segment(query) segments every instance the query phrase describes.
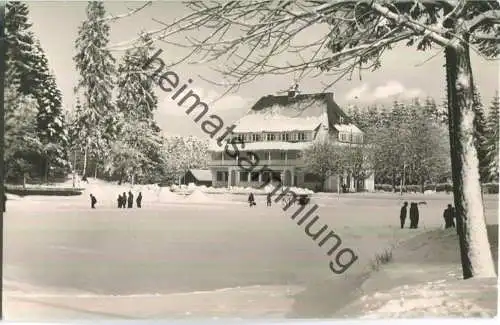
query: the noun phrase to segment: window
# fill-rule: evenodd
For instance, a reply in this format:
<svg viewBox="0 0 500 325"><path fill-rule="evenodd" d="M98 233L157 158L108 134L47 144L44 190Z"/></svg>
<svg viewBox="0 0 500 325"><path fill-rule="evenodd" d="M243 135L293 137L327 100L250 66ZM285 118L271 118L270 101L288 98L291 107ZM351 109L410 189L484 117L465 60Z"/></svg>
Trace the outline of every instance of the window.
<svg viewBox="0 0 500 325"><path fill-rule="evenodd" d="M290 140L288 141L297 141L298 138L298 134L297 133L294 133L290 134Z"/></svg>
<svg viewBox="0 0 500 325"><path fill-rule="evenodd" d="M281 152L279 151L273 151L272 150L270 159L273 160L280 160L281 158Z"/></svg>
<svg viewBox="0 0 500 325"><path fill-rule="evenodd" d="M271 173L266 171L264 172L262 172L262 178L263 182L267 183L268 182L270 181Z"/></svg>
<svg viewBox="0 0 500 325"><path fill-rule="evenodd" d="M289 141L289 134L287 133L281 133L280 136L280 140L283 141Z"/></svg>
<svg viewBox="0 0 500 325"><path fill-rule="evenodd" d="M274 141L275 139L275 135L271 133L267 133L269 134L266 134L266 140L269 141Z"/></svg>
<svg viewBox="0 0 500 325"><path fill-rule="evenodd" d="M259 172L251 172L250 177L250 181L254 182L258 182L259 180Z"/></svg>
<svg viewBox="0 0 500 325"><path fill-rule="evenodd" d="M339 136L339 140L343 142L347 142L347 134L343 133L340 133Z"/></svg>
<svg viewBox="0 0 500 325"><path fill-rule="evenodd" d="M252 141L257 142L257 141L261 141L261 139L260 134L251 134L251 137Z"/></svg>
<svg viewBox="0 0 500 325"><path fill-rule="evenodd" d="M249 172L240 172L240 182L247 182L248 180Z"/></svg>
<svg viewBox="0 0 500 325"><path fill-rule="evenodd" d="M303 132L299 132L298 135L298 141L305 141L305 133Z"/></svg>
<svg viewBox="0 0 500 325"><path fill-rule="evenodd" d="M217 181L228 181L228 172L220 171L218 171L216 175L217 175L216 178L217 176Z"/></svg>
<svg viewBox="0 0 500 325"><path fill-rule="evenodd" d="M287 158L287 152L280 152L280 160L286 160Z"/></svg>

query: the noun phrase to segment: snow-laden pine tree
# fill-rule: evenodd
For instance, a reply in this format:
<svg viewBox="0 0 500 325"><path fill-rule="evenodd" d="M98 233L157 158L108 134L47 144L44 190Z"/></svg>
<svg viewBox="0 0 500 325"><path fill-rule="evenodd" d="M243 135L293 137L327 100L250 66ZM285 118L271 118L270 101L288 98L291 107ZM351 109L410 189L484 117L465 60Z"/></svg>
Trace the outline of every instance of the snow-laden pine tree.
<svg viewBox="0 0 500 325"><path fill-rule="evenodd" d="M26 95L31 94L33 88L37 84L37 80L35 80L34 57L35 56L33 35L30 29L32 25L28 18L29 12L28 6L24 3L17 1L8 1L6 5L5 30L7 47L6 56L7 82L16 84L20 92Z"/></svg>
<svg viewBox="0 0 500 325"><path fill-rule="evenodd" d="M481 183L487 182L488 176L488 163L487 159L486 136L486 122L484 112L484 108L482 103L480 94L478 89L474 85L473 108L475 113L474 120L474 134L475 144L477 152L479 163L479 171Z"/></svg>
<svg viewBox="0 0 500 325"><path fill-rule="evenodd" d="M494 181L498 182L499 178L499 172L498 168L499 162L499 121L500 117L499 113L500 107L500 99L498 91L494 97L490 105L488 113L488 117L486 125L486 147L488 166L488 176L490 181Z"/></svg>
<svg viewBox="0 0 500 325"><path fill-rule="evenodd" d="M7 83L14 83L22 94L31 96L36 99L38 111L37 115L36 128L39 139L44 146L37 164L38 173L47 180L50 167L57 167L64 168L68 166L67 147L67 131L64 124L61 93L52 74L50 73L48 61L39 41L31 31L31 24L28 18L29 11L27 5L21 2L8 2L6 18L6 33L8 46L7 55Z"/></svg>
<svg viewBox="0 0 500 325"><path fill-rule="evenodd" d="M76 54L74 58L80 77L75 92L82 98L82 106L76 117L79 122L74 126L80 129L77 133L85 137L85 139L80 139L85 156L92 155L96 168L93 175L97 175L97 166L102 165L112 143L116 138L118 131L118 119L117 112L112 100L116 70L114 65L115 60L107 48L109 41L110 28L105 18L104 2L89 1L86 10L86 18L78 29L78 36L76 40Z"/></svg>
<svg viewBox="0 0 500 325"><path fill-rule="evenodd" d="M119 91L116 103L120 118L119 125L119 144L114 145L108 165L108 170L114 172L121 182L127 174L134 180L137 175L145 180L160 181L160 179L152 180L161 176L161 167L163 163L161 131L154 119L154 113L158 104L158 99L154 92L154 82L147 74L142 73L142 68L150 57L154 54L155 49L151 46L152 42L149 36L143 35L140 42L136 48L127 50L118 69L118 85ZM134 131L133 128L141 129L139 133Z"/></svg>
<svg viewBox="0 0 500 325"><path fill-rule="evenodd" d="M49 69L48 61L44 52L38 40L35 40L34 46L35 54L35 79L38 83L37 87L32 90L38 104L38 108L36 128L40 140L44 146L41 162L43 173L47 179L50 167L68 168L70 164L68 160L68 136L62 104L62 94L58 87L54 76Z"/></svg>
<svg viewBox="0 0 500 325"><path fill-rule="evenodd" d="M7 85L5 92L5 102L4 157L5 179L15 181L23 178L25 173L27 173L37 166L40 155L43 150L43 146L37 137L36 126L37 103L35 98L31 95L24 95L19 90L19 85L15 83L11 83Z"/></svg>

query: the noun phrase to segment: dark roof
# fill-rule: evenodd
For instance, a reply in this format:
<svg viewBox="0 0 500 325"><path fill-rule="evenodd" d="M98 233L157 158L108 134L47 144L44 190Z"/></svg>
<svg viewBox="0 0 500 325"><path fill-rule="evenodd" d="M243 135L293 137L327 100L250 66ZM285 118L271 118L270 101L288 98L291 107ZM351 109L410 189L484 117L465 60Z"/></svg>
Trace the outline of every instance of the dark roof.
<svg viewBox="0 0 500 325"><path fill-rule="evenodd" d="M278 114L291 117L297 117L318 116L324 113L325 108L326 108L331 129L333 125L339 123L340 117L347 119L349 118L343 110L338 105L334 100L332 91L326 93L304 94L299 94L293 97L286 95L282 95L278 96L270 95L260 98L257 102L251 109L250 114L255 114L264 113L271 110L279 110Z"/></svg>

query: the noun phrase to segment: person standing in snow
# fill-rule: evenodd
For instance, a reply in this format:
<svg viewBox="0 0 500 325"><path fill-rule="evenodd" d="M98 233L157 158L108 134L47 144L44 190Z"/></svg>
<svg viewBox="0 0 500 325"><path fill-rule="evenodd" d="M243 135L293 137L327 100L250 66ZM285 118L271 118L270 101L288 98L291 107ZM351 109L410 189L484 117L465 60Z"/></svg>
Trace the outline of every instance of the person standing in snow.
<svg viewBox="0 0 500 325"><path fill-rule="evenodd" d="M451 204L448 204L447 210L446 208L444 211L443 216L445 223L445 229L450 228L454 228L455 226L454 217L455 219L455 213L454 209Z"/></svg>
<svg viewBox="0 0 500 325"><path fill-rule="evenodd" d="M136 199L136 202L137 208L141 208L142 198L142 194L140 191Z"/></svg>
<svg viewBox="0 0 500 325"><path fill-rule="evenodd" d="M91 204L91 208L94 209L95 209L95 205L97 202L97 200L95 196L91 194L90 193Z"/></svg>
<svg viewBox="0 0 500 325"><path fill-rule="evenodd" d="M128 208L133 208L133 199L134 197L131 191L129 191L128 196Z"/></svg>
<svg viewBox="0 0 500 325"><path fill-rule="evenodd" d="M248 198L249 206L251 207L255 205L256 205L254 195L253 193L250 193Z"/></svg>
<svg viewBox="0 0 500 325"><path fill-rule="evenodd" d="M272 200L271 193L268 193L267 196L267 206L269 206L269 208L272 204Z"/></svg>
<svg viewBox="0 0 500 325"><path fill-rule="evenodd" d="M407 217L407 212L408 202L405 201L402 207L401 206L400 215L400 219L401 229L405 228L404 227L405 221Z"/></svg>
<svg viewBox="0 0 500 325"><path fill-rule="evenodd" d="M126 208L127 204L127 196L126 192L123 192L122 197L122 206L120 207L125 208Z"/></svg>
<svg viewBox="0 0 500 325"><path fill-rule="evenodd" d="M412 202L410 206L409 214L410 216L410 228L412 229L416 229L418 228L419 218L419 214L418 207L417 203Z"/></svg>
<svg viewBox="0 0 500 325"><path fill-rule="evenodd" d="M123 199L121 194L119 194L118 197L117 201L118 205L118 208L122 208L123 203Z"/></svg>

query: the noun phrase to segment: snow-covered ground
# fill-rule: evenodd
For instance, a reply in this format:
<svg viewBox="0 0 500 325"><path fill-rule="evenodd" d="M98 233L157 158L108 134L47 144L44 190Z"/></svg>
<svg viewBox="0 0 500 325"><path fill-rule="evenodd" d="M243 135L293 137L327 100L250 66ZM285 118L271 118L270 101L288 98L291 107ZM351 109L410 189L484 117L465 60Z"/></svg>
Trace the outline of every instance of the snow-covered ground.
<svg viewBox="0 0 500 325"><path fill-rule="evenodd" d="M364 293L359 299L338 312L336 316L351 317L358 317L370 319L428 317L495 317L497 313L497 300L498 278L476 279L463 280L459 254L457 248L458 242L456 233L454 229L427 232L407 241L393 251L393 261L381 267L379 271L372 274L363 284L362 289ZM491 248L493 252L494 262L498 263L498 225L491 225L488 230Z"/></svg>
<svg viewBox="0 0 500 325"><path fill-rule="evenodd" d="M218 188L203 186L205 185L197 186L192 183L186 185L174 185L169 188L175 192L189 193L195 190L195 189L205 193L214 194L247 194L251 193L258 194L264 194L272 192L274 188L272 185L268 185L261 189L258 189L250 187L239 187L235 186L227 188L222 187ZM314 192L308 189L293 187L286 187L291 191L295 192L297 194L314 194Z"/></svg>
<svg viewBox="0 0 500 325"><path fill-rule="evenodd" d="M451 200L451 196L437 195L420 206L421 230L398 229L400 200L419 200L425 196L409 195L402 196L369 194L352 195L320 194L313 196L313 202L318 204L319 225L326 224L341 237L343 246L353 248L360 260L342 276L334 276L327 267L330 259L321 248L276 204L269 208L265 206L265 197L257 197L257 206L249 209L244 195L206 193L196 188L181 194L154 186L120 186L91 180L82 197L10 197L5 215L4 274L4 303L6 320L39 320L110 318L114 319L143 318L229 317L236 318L326 317L347 315L373 317L410 317L422 312L455 315L461 311L465 315L491 315L492 282L477 283L455 280L460 274L456 238L452 231L436 230L442 227L442 211ZM401 244L395 250L393 261L365 280L364 275L374 254L397 242ZM142 209L116 209L116 195L131 190L136 195L141 190L144 197ZM484 196L488 224L498 224L498 196ZM88 195L92 191L99 201L96 210L89 209ZM351 294L363 290L359 297ZM425 307L420 299L426 296ZM338 295L331 292L343 292L347 294Z"/></svg>

